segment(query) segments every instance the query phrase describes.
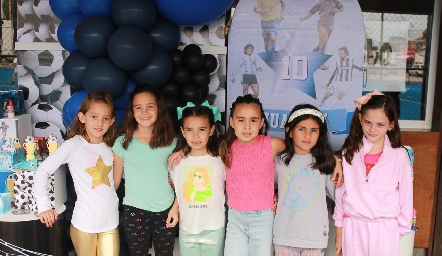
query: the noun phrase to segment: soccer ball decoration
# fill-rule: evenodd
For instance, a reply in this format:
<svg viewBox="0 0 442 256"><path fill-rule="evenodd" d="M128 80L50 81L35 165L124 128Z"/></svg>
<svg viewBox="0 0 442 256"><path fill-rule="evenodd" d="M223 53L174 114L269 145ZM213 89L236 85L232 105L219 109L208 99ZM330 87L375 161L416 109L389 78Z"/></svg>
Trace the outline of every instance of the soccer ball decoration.
<svg viewBox="0 0 442 256"><path fill-rule="evenodd" d="M53 42L55 41L52 36L49 30L49 24L45 22L41 21L37 21L36 23L35 21L33 28L34 28L34 32L36 36L40 41L45 42Z"/></svg>
<svg viewBox="0 0 442 256"><path fill-rule="evenodd" d="M58 89L52 92L49 96L49 101L48 99L49 104L50 104L55 107L62 112L63 106L66 102L71 96L70 86L66 84L65 84Z"/></svg>
<svg viewBox="0 0 442 256"><path fill-rule="evenodd" d="M222 17L208 24L209 30L209 41L213 44L211 45L220 46L225 46L225 16L222 16Z"/></svg>
<svg viewBox="0 0 442 256"><path fill-rule="evenodd" d="M47 22L51 22L55 20L56 21L60 22L60 21L55 15L52 11L51 6L50 8L49 0L33 0L33 8L34 12L39 19L44 21Z"/></svg>
<svg viewBox="0 0 442 256"><path fill-rule="evenodd" d="M44 51L38 52L37 56L37 60L38 66L34 69L34 73L39 77L46 77L57 71L61 70L64 60L63 61L62 51L50 51L46 50Z"/></svg>
<svg viewBox="0 0 442 256"><path fill-rule="evenodd" d="M37 86L37 81L35 75L31 74L27 74L19 78L18 81L19 86L21 86L26 87L29 92L29 94L28 99L24 100L25 109L28 109L38 100L39 96L39 89Z"/></svg>
<svg viewBox="0 0 442 256"><path fill-rule="evenodd" d="M39 79L39 83L40 99L43 102L48 102L50 94L51 94L56 90L63 86L65 80L61 70L58 71L46 77L37 78Z"/></svg>
<svg viewBox="0 0 442 256"><path fill-rule="evenodd" d="M36 16L33 7L33 1L25 0L17 0L17 5L18 13L25 19L29 21L32 21L36 19Z"/></svg>
<svg viewBox="0 0 442 256"><path fill-rule="evenodd" d="M39 122L32 124L32 128L33 134L36 137L45 137L45 138L52 134L53 134L58 138L57 142L61 145L64 141L62 134L63 134L62 130L56 125L50 122Z"/></svg>
<svg viewBox="0 0 442 256"><path fill-rule="evenodd" d="M34 125L34 123L43 122L47 122L51 123L55 125L64 133L66 133L66 129L63 123L62 115L61 111L56 108L45 102L41 102L41 103L36 104L27 110L27 114L31 114L31 121Z"/></svg>

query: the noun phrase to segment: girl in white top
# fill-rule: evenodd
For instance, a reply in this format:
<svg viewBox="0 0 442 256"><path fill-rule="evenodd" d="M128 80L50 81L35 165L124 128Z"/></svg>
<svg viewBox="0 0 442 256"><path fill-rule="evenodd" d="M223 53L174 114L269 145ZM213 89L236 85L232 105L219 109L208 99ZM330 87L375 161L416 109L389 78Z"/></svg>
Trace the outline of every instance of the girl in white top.
<svg viewBox="0 0 442 256"><path fill-rule="evenodd" d="M111 148L114 140L115 130L115 120L113 100L109 93L95 92L88 95L83 102L68 134L69 139L65 142L39 166L36 172L33 190L36 198L40 221L50 228L57 218L57 212L51 206L48 191L48 179L57 169L60 165L67 163L73 179L77 198L74 209L71 223L70 232L76 255L81 256L104 255L108 256L119 255L118 208L118 199L115 191L113 177L113 154Z"/></svg>
<svg viewBox="0 0 442 256"><path fill-rule="evenodd" d="M225 200L224 192L225 168L218 152L218 138L215 126L215 121L220 121L221 117L218 107L209 105L207 101L200 106L196 106L189 102L185 108L178 108L178 118L180 122L181 134L175 152L183 152L184 158L174 168L170 175L175 187L179 208L179 228L180 255L185 256L197 256L202 255L221 256L223 252L225 232L225 210L224 206Z"/></svg>

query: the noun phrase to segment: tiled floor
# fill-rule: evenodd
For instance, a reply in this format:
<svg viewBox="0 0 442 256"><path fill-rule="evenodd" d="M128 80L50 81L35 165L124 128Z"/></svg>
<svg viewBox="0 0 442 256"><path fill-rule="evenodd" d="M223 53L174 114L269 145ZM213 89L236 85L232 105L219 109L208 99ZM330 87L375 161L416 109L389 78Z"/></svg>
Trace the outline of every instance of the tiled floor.
<svg viewBox="0 0 442 256"><path fill-rule="evenodd" d="M330 228L329 237L329 245L325 252L325 256L334 256L335 254L334 240L335 238L335 230L334 228ZM412 256L424 256L426 255L426 250L421 248L414 248ZM180 256L179 249L179 245L178 238L177 238L175 243L174 252L174 256ZM148 252L153 256L155 255L154 252L153 248ZM330 226L333 227L333 221L330 215ZM70 254L69 252L69 256L75 256L75 252L71 252ZM410 256L412 255L399 255L402 256Z"/></svg>

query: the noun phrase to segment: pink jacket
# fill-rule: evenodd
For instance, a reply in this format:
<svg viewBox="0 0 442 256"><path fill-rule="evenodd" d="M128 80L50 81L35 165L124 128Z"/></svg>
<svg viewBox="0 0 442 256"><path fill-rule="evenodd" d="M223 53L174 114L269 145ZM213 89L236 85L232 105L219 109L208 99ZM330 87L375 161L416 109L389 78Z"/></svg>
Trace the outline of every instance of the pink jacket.
<svg viewBox="0 0 442 256"><path fill-rule="evenodd" d="M343 157L343 171L345 179L344 185L335 190L336 204L333 218L335 221L335 226L342 227L345 214L351 217L372 219L393 218L397 219L400 236L410 231L412 219L413 199L413 185L412 183L413 175L408 154L404 148L392 148L389 140L386 135L383 152L375 166L371 170L368 176L365 175L366 169L364 162L364 155L369 152L373 144L364 137L362 146L359 152L355 153L351 166Z"/></svg>

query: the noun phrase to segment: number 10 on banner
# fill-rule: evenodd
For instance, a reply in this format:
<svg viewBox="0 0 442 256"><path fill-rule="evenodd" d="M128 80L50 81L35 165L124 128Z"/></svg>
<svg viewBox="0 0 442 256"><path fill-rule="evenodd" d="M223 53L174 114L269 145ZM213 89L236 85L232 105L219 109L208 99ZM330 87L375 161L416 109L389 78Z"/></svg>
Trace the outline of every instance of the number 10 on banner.
<svg viewBox="0 0 442 256"><path fill-rule="evenodd" d="M286 56L282 58L283 64L283 71L281 77L282 80L290 80L291 78L295 80L306 80L308 75L308 60L306 56ZM292 59L291 63L290 64L290 59Z"/></svg>

